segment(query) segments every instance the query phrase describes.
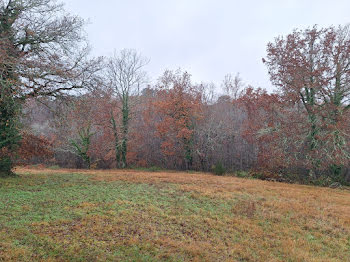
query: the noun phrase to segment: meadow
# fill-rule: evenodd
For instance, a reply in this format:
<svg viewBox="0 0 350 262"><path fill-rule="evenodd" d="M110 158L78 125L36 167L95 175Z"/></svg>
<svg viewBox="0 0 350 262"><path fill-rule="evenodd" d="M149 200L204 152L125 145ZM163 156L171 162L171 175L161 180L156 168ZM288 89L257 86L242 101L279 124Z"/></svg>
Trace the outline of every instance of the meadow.
<svg viewBox="0 0 350 262"><path fill-rule="evenodd" d="M81 170L34 168L16 168L17 176L0 179L0 261L328 261L350 261L350 191L346 189L335 189L280 183L233 177L220 177L203 173L127 170Z"/></svg>

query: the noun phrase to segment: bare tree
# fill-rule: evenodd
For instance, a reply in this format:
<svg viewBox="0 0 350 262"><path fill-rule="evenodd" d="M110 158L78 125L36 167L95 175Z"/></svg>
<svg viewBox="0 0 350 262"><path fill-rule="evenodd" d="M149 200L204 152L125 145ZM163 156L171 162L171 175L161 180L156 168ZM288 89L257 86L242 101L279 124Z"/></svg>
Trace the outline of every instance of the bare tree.
<svg viewBox="0 0 350 262"><path fill-rule="evenodd" d="M212 104L216 101L217 97L217 96L215 92L216 87L214 83L204 83L204 82L199 85L198 84L198 89L199 89L202 95L202 102L206 104Z"/></svg>
<svg viewBox="0 0 350 262"><path fill-rule="evenodd" d="M1 15L0 28L0 42L2 57L7 58L0 62L1 75L3 80L16 80L16 94L23 97L50 95L54 95L61 92L84 87L87 83L90 76L99 69L96 62L87 60L89 49L85 37L83 29L84 21L79 17L67 14L64 10L62 4L58 4L53 0L26 0L22 1L14 0L0 0L0 11ZM12 84L14 90L15 88L14 84Z"/></svg>
<svg viewBox="0 0 350 262"><path fill-rule="evenodd" d="M240 92L244 86L242 79L239 73L238 73L234 76L231 74L229 74L225 75L222 85L223 88L226 94L233 98L233 99L237 99L239 96Z"/></svg>
<svg viewBox="0 0 350 262"><path fill-rule="evenodd" d="M117 165L123 168L127 167L127 158L126 160L129 126L129 122L133 112L132 111L134 103L137 101L141 88L147 81L147 75L143 68L149 63L149 59L145 58L135 50L131 49L125 49L115 54L108 62L107 70L109 82L109 86L113 91L119 102L121 113L121 121L120 132L117 131L118 126L112 114L111 121L115 136ZM121 132L121 139L117 136Z"/></svg>

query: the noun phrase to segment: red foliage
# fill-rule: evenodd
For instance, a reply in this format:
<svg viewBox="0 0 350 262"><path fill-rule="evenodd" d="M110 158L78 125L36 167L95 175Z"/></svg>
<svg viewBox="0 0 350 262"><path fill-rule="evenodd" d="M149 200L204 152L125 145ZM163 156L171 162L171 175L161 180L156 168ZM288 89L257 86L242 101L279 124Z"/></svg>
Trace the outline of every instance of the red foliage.
<svg viewBox="0 0 350 262"><path fill-rule="evenodd" d="M160 115L160 120L157 124L157 129L159 137L162 139L161 147L163 154L176 163L181 163L185 161L191 161L191 154L195 121L200 118L201 108L201 93L191 84L190 77L188 73L166 71L161 80L159 85L158 98L155 102L156 112Z"/></svg>
<svg viewBox="0 0 350 262"><path fill-rule="evenodd" d="M50 160L53 156L53 152L52 143L49 139L43 136L36 136L36 135L25 132L22 134L22 138L20 146L18 153L22 163L24 163L33 159L33 158L37 158L41 159L42 162Z"/></svg>

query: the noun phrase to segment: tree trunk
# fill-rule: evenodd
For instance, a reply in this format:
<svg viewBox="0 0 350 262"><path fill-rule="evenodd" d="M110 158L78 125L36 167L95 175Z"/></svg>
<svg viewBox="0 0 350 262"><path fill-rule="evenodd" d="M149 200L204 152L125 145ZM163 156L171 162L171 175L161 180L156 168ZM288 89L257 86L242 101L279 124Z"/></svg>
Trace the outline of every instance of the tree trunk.
<svg viewBox="0 0 350 262"><path fill-rule="evenodd" d="M128 139L129 111L128 98L126 95L123 99L122 112L122 119L123 135L121 149L121 154L122 168L126 168L127 166L127 145Z"/></svg>
<svg viewBox="0 0 350 262"><path fill-rule="evenodd" d="M116 123L115 119L113 115L113 113L111 113L111 120L114 137L115 154L116 162L116 167L119 168L121 167L121 162L120 164L121 158L121 150L119 141L119 137Z"/></svg>
<svg viewBox="0 0 350 262"><path fill-rule="evenodd" d="M18 116L20 104L14 97L13 90L11 86L7 85L5 81L0 82L0 91L0 176L8 176L12 174L11 170L14 164L12 158L18 146L20 139L19 131L18 126Z"/></svg>

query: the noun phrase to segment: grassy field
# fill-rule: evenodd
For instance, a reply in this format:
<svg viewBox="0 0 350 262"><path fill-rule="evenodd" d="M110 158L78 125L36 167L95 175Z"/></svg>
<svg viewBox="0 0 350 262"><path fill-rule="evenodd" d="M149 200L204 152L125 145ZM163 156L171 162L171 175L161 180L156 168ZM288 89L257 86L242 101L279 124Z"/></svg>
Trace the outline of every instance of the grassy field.
<svg viewBox="0 0 350 262"><path fill-rule="evenodd" d="M328 261L350 261L350 191L269 182L228 177L219 177L206 174L165 172L127 171L99 171L32 169L17 169L18 177L4 179L0 179L0 260L9 261Z"/></svg>

